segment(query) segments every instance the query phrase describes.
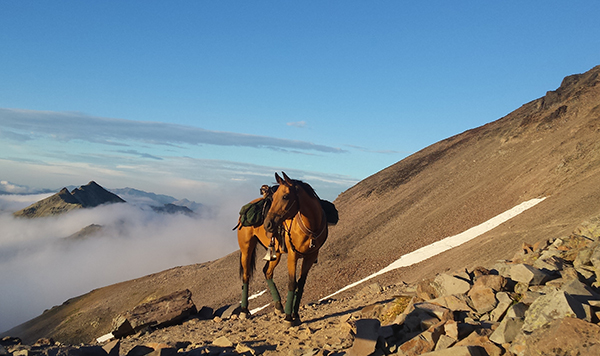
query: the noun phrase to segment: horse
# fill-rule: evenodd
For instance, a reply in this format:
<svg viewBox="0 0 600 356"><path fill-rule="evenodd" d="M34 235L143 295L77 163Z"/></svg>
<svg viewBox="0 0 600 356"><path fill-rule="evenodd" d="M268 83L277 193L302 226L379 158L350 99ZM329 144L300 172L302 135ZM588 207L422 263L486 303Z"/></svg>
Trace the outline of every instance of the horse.
<svg viewBox="0 0 600 356"><path fill-rule="evenodd" d="M328 237L328 224L326 214L321 205L321 201L312 187L307 183L297 180L290 179L283 171L283 179L275 172L275 177L279 187L272 197L272 202L264 222L262 229L269 234L277 233L282 225L284 230L283 238L287 247L288 257L287 261L288 269L288 292L285 307L285 323L291 326L300 324L299 309L308 273L310 269L317 259L319 251ZM297 261L302 258L300 278L296 280ZM274 263L275 267L279 261L280 253Z"/></svg>
<svg viewBox="0 0 600 356"><path fill-rule="evenodd" d="M271 244L273 233L267 232L261 222L251 226L243 226L238 221L237 232L237 236L241 254L240 261L239 273L243 283L242 288L242 294L240 318L244 319L250 315L248 307L248 298L249 282L253 274L256 263L256 255L255 251L257 243L261 243L265 248ZM283 308L278 290L273 280L273 275L275 267L280 263L281 253L279 246L279 241L275 239L273 258L265 263L263 271L269 289L273 300L276 311L283 313Z"/></svg>

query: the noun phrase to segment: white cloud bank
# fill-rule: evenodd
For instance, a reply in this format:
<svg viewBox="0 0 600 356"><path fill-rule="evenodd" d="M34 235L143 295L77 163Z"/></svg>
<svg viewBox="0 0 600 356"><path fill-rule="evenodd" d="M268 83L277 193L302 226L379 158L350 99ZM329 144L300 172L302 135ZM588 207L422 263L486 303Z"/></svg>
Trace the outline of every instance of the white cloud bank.
<svg viewBox="0 0 600 356"><path fill-rule="evenodd" d="M231 218L236 216L239 206L221 206L210 219L189 217L184 215L166 215L138 209L128 204L113 204L92 209L80 210L56 217L32 219L16 219L8 212L0 213L0 280L3 286L0 295L0 331L5 331L40 314L46 309L59 304L72 297L86 293L95 288L146 275L173 267L214 260L238 249L235 233L230 230L237 223ZM104 230L98 235L83 240L67 241L63 239L91 224L104 225Z"/></svg>

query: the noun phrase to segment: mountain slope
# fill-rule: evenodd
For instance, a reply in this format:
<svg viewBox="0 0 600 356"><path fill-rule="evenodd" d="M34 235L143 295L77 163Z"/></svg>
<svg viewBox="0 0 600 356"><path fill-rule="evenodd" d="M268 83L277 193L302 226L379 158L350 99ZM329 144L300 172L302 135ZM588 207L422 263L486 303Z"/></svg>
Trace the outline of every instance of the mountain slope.
<svg viewBox="0 0 600 356"><path fill-rule="evenodd" d="M39 201L21 210L14 213L14 216L31 218L38 217L57 215L76 209L85 208L90 208L109 203L124 203L125 201L116 195L109 192L92 180L88 184L75 189L71 192L66 188L47 198Z"/></svg>
<svg viewBox="0 0 600 356"><path fill-rule="evenodd" d="M341 221L331 228L329 239L321 250L319 261L309 275L304 301L309 302L325 296L386 266L404 254L477 225L529 199L547 197L542 203L470 242L415 265L390 272L377 278L380 283L414 282L439 272L492 264L495 260L510 258L521 244L570 233L578 224L600 213L600 65L585 73L565 78L559 88L525 105L499 120L438 142L362 181L339 196L335 201ZM69 342L85 342L110 331L111 318L143 301L185 288L192 290L195 305L216 307L239 301L241 283L238 278L238 252L215 261L202 264L175 268L164 272L92 291L50 311L8 332L32 341L41 336L52 336L57 340ZM287 286L286 264L283 260L274 276L282 292ZM252 293L267 288L258 272L250 287ZM251 301L251 309L270 302L267 294ZM258 250L259 259L265 253Z"/></svg>

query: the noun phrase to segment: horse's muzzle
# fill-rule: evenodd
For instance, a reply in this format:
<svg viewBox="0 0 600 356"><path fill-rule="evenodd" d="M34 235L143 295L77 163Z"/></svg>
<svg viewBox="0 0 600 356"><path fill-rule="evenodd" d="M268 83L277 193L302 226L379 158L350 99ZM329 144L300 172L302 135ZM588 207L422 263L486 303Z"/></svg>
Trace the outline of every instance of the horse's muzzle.
<svg viewBox="0 0 600 356"><path fill-rule="evenodd" d="M264 222L264 227L266 231L270 233L274 233L278 224L274 221L276 220L272 218L266 218Z"/></svg>

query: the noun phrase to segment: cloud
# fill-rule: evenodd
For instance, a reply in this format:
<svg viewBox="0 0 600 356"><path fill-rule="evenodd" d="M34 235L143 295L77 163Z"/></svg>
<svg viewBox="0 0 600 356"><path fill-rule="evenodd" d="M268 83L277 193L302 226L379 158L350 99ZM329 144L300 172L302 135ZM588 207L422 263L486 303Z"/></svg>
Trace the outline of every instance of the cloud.
<svg viewBox="0 0 600 356"><path fill-rule="evenodd" d="M74 112L58 112L0 108L0 127L4 127L4 136L22 141L28 138L41 137L48 137L62 141L79 140L110 145L121 145L131 140L156 145L174 145L185 144L196 145L207 144L221 146L228 146L315 151L333 153L347 152L340 148L316 144L309 142L237 133L205 130L201 128L167 123L128 120L96 117Z"/></svg>
<svg viewBox="0 0 600 356"><path fill-rule="evenodd" d="M0 295L0 333L40 314L46 309L59 304L72 297L86 293L93 289L146 275L177 266L203 262L219 258L238 249L235 233L231 231L240 207L236 204L223 204L214 209L210 219L180 215L167 215L139 209L128 204L113 204L96 208L75 211L56 217L32 219L17 219L6 213L0 215L0 279L6 287ZM105 227L100 234L83 240L67 241L63 239L91 224L98 224Z"/></svg>
<svg viewBox="0 0 600 356"><path fill-rule="evenodd" d="M130 155L138 156L143 158L147 158L157 160L163 160L163 158L145 153L140 152L136 150L118 150L115 152L120 153L122 153Z"/></svg>
<svg viewBox="0 0 600 356"><path fill-rule="evenodd" d="M28 194L39 193L40 191L30 187L9 182L5 180L1 180L0 183L0 192L3 192L11 194Z"/></svg>
<svg viewBox="0 0 600 356"><path fill-rule="evenodd" d="M290 126L300 128L305 128L307 125L308 124L304 121L299 121L297 122L288 122L287 125Z"/></svg>
<svg viewBox="0 0 600 356"><path fill-rule="evenodd" d="M412 152L406 151L386 150L374 150L367 148L359 146L353 145L344 145L346 146L360 151L369 153L386 154L398 154L402 153L406 154Z"/></svg>

